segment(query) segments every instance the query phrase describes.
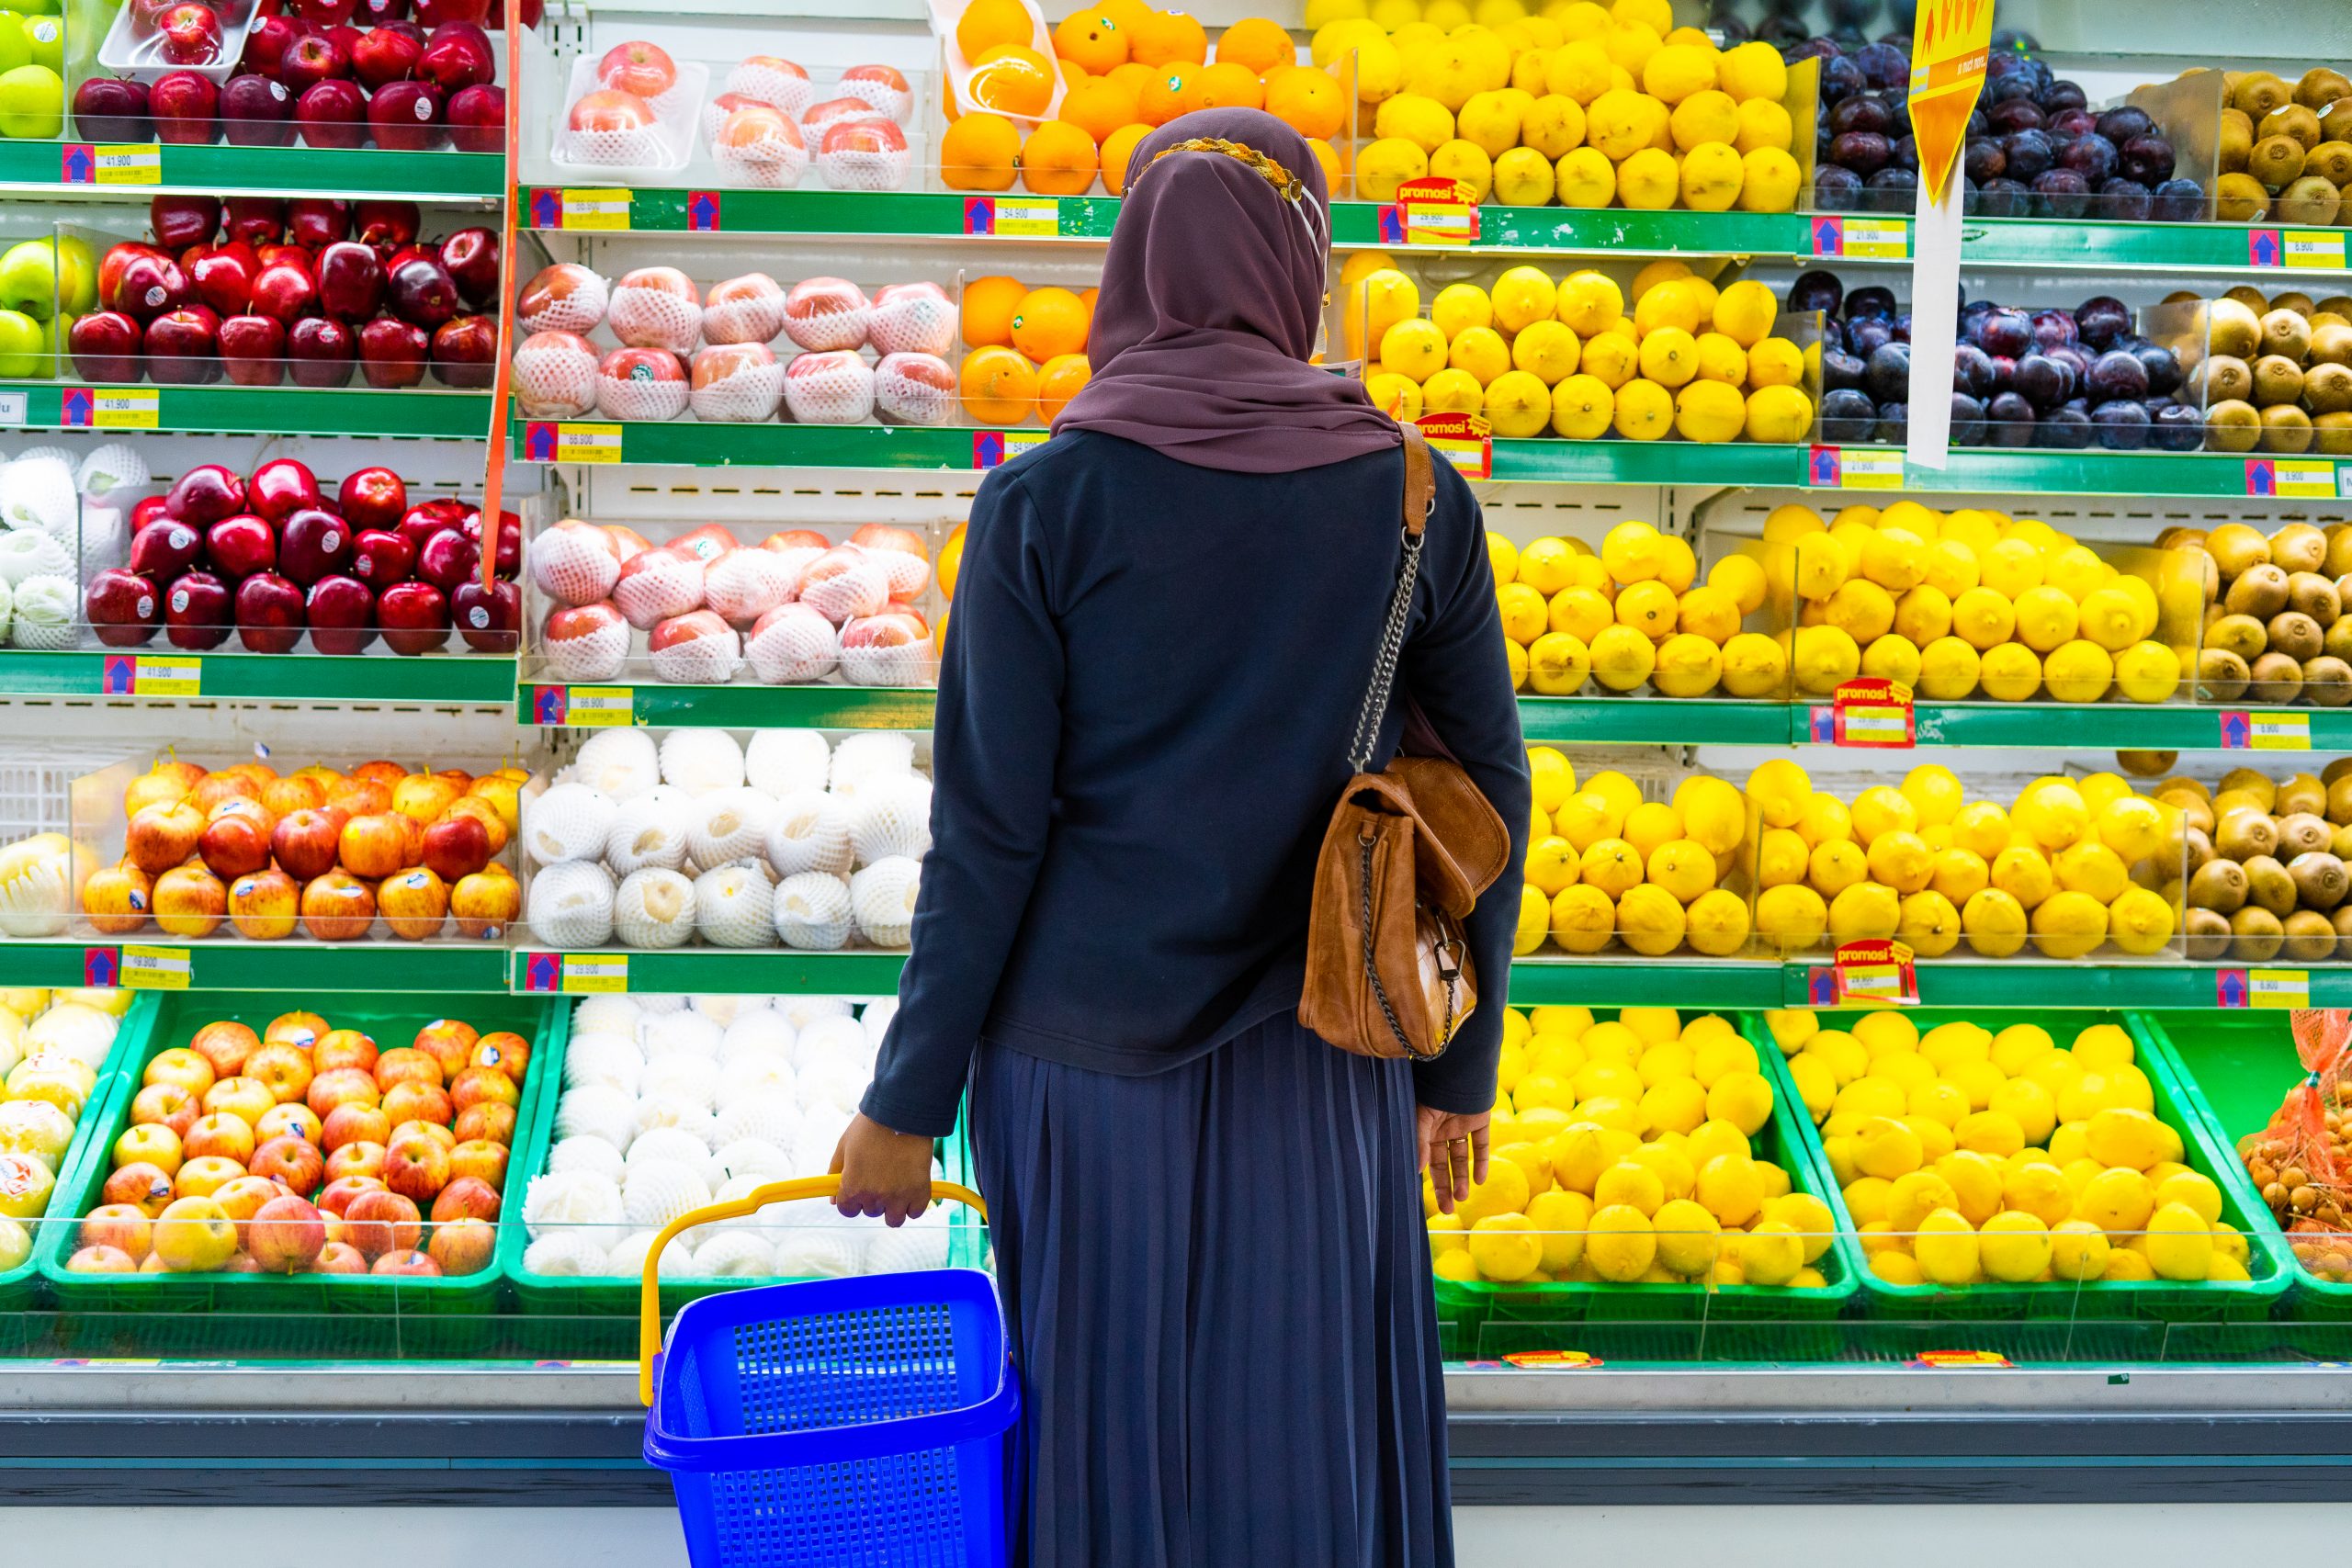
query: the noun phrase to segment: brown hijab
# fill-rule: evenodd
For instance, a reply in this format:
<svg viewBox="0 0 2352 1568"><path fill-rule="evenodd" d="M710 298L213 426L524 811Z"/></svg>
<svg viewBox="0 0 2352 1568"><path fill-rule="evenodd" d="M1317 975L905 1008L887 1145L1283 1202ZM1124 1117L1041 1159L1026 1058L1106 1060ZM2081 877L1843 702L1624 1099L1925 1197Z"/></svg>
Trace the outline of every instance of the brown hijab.
<svg viewBox="0 0 2352 1568"><path fill-rule="evenodd" d="M1361 381L1310 365L1329 273L1329 210L1322 167L1306 140L1283 122L1259 110L1224 107L1182 115L1144 139L1133 154L1091 333L1091 379L1054 421L1055 431L1091 429L1132 440L1194 466L1242 472L1284 472L1320 467L1400 445L1396 424L1371 403ZM1167 150L1203 138L1235 143L1266 155L1294 180L1290 197L1256 167L1227 152Z"/></svg>

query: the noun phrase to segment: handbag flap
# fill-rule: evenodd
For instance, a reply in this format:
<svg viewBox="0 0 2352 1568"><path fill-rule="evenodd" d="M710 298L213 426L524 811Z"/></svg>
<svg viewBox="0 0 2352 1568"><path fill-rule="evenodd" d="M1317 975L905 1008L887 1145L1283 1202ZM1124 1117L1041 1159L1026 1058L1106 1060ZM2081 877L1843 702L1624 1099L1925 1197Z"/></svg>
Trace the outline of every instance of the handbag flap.
<svg viewBox="0 0 2352 1568"><path fill-rule="evenodd" d="M1467 918L1479 891L1454 855L1447 838L1427 816L1414 790L1411 777L1394 763L1386 773L1358 774L1351 783L1342 799L1348 804L1408 818L1412 823L1416 874L1422 896L1434 906L1457 919Z"/></svg>
<svg viewBox="0 0 2352 1568"><path fill-rule="evenodd" d="M1470 895L1463 908L1452 912L1466 918L1468 906L1500 876L1510 863L1511 845L1508 826L1461 765L1446 758L1400 755L1392 761L1389 772L1404 779L1425 836L1441 841Z"/></svg>

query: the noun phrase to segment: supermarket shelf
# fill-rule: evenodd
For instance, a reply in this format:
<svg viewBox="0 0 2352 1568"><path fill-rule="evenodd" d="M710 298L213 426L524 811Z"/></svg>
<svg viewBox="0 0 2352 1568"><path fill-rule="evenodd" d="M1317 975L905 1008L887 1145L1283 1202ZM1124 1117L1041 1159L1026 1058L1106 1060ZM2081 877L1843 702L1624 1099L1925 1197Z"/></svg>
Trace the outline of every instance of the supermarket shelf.
<svg viewBox="0 0 2352 1568"><path fill-rule="evenodd" d="M119 944L111 940L0 940L0 973L9 985L48 987L123 984L136 987L200 990L268 990L492 993L506 991L509 952L504 946L454 942L425 943L389 941L331 944L304 941L247 942L231 938L186 942L154 931Z"/></svg>
<svg viewBox="0 0 2352 1568"><path fill-rule="evenodd" d="M794 686L733 685L718 686L650 686L586 688L596 693L600 723L617 723L617 693L627 696L630 723L648 726L742 728L770 727L857 729L928 729L933 723L933 693L928 690L819 684ZM513 688L516 722L527 726L575 726L573 687L523 679Z"/></svg>
<svg viewBox="0 0 2352 1568"><path fill-rule="evenodd" d="M25 400L19 424L30 429L86 430L119 434L136 431L340 436L385 436L487 441L493 434L492 397L489 392L428 388L381 390L369 388L242 387L233 385L98 387L40 382L0 393L0 409L14 395Z"/></svg>
<svg viewBox="0 0 2352 1568"><path fill-rule="evenodd" d="M1920 1003L1924 1007L1987 1007L2066 1009L2202 1010L2251 1005L2352 1007L2352 965L2290 969L2285 959L2273 960L2274 967L2181 963L2168 960L2069 963L2011 957L2005 960L1922 960L1916 964ZM1827 1006L1831 971L1823 961L1785 964L1783 1006ZM2262 978L2268 992L2258 998L2251 982Z"/></svg>
<svg viewBox="0 0 2352 1568"><path fill-rule="evenodd" d="M1042 427L1015 432L978 428L768 423L704 423L694 421L621 423L527 421L516 415L510 418L510 456L517 461L675 466L879 469L986 470L1046 436Z"/></svg>
<svg viewBox="0 0 2352 1568"><path fill-rule="evenodd" d="M511 986L515 992L592 994L596 992L895 995L906 954L894 952L814 953L778 949L749 950L715 949L562 953L526 948L511 953Z"/></svg>
<svg viewBox="0 0 2352 1568"><path fill-rule="evenodd" d="M305 652L285 655L239 653L187 654L161 646L141 650L45 652L0 650L0 698L25 696L137 697L164 700L238 699L374 704L399 703L500 705L513 689L514 660L478 655L334 657Z"/></svg>
<svg viewBox="0 0 2352 1568"><path fill-rule="evenodd" d="M234 193L246 191L355 197L384 196L430 202L495 203L506 187L503 153L152 143L141 146L0 141L0 184L10 195L141 202L159 192ZM107 167L99 166L98 153L108 154Z"/></svg>
<svg viewBox="0 0 2352 1568"><path fill-rule="evenodd" d="M1647 961L1609 958L1572 958L1539 955L1512 962L1507 1000L1517 1006L1565 1005L1670 1006L1684 1008L1777 1008L1786 987L1781 964L1703 959Z"/></svg>
<svg viewBox="0 0 2352 1568"><path fill-rule="evenodd" d="M1792 709L1784 704L1757 701L1641 697L1547 696L1521 694L1518 704L1523 738L1530 743L1572 744L1784 745L1791 740Z"/></svg>

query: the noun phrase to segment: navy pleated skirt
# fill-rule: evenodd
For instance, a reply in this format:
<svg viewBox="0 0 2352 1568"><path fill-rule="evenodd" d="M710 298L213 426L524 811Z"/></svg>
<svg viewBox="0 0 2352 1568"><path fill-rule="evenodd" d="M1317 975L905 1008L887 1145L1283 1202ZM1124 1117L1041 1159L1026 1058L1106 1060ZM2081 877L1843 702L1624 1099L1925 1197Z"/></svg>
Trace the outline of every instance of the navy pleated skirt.
<svg viewBox="0 0 2352 1568"><path fill-rule="evenodd" d="M1148 1077L1110 1076L983 1045L972 1069L969 1128L1023 1384L1026 1483L1015 1562L1035 1568L1449 1568L1453 1561L1442 1367L1416 1165L1410 1067L1340 1053L1283 1014L1185 1066Z"/></svg>

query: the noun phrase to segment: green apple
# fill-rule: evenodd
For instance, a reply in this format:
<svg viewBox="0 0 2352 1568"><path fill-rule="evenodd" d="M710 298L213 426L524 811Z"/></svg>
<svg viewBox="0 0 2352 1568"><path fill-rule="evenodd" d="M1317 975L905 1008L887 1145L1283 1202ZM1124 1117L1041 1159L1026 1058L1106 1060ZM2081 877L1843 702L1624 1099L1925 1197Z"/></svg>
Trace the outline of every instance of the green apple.
<svg viewBox="0 0 2352 1568"><path fill-rule="evenodd" d="M62 76L57 71L38 64L22 64L0 73L0 137L14 139L55 139L62 133L64 115L64 95ZM19 48L27 48L21 28L6 29Z"/></svg>
<svg viewBox="0 0 2352 1568"><path fill-rule="evenodd" d="M89 243L77 236L66 234L58 241L61 267L59 289L61 310L76 316L87 313L96 307L96 276L98 258Z"/></svg>
<svg viewBox="0 0 2352 1568"><path fill-rule="evenodd" d="M5 1273L23 1265L30 1256L32 1242L26 1227L13 1220L0 1220L0 1273Z"/></svg>
<svg viewBox="0 0 2352 1568"><path fill-rule="evenodd" d="M15 10L0 9L0 74L34 62L33 46L24 28L25 17ZM62 70L62 40L57 51L61 63L51 68Z"/></svg>
<svg viewBox="0 0 2352 1568"><path fill-rule="evenodd" d="M40 65L62 75L65 29L62 17L35 15L21 18L20 30L29 48L30 62Z"/></svg>
<svg viewBox="0 0 2352 1568"><path fill-rule="evenodd" d="M20 311L0 309L0 378L25 378L40 373L46 350L46 340L41 322Z"/></svg>
<svg viewBox="0 0 2352 1568"><path fill-rule="evenodd" d="M59 271L59 254L53 239L25 241L0 254L0 306L45 321L63 308L71 309Z"/></svg>

